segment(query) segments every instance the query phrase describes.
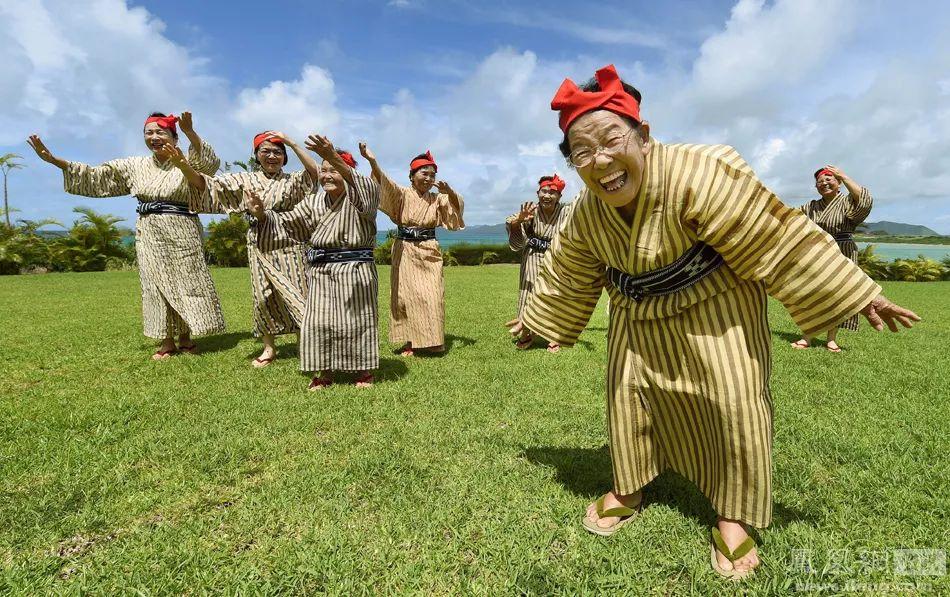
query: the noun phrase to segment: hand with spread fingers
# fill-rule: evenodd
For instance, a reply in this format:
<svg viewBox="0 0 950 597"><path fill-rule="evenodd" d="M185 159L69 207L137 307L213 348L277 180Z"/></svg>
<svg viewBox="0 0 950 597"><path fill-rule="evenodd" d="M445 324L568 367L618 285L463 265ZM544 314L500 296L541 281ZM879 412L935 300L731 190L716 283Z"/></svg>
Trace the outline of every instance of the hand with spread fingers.
<svg viewBox="0 0 950 597"><path fill-rule="evenodd" d="M244 199L247 211L259 221L263 221L265 218L265 208L263 202L258 194L252 191L245 189L244 192Z"/></svg>
<svg viewBox="0 0 950 597"><path fill-rule="evenodd" d="M173 165L180 167L187 162L187 160L180 148L176 145L170 142L165 142L155 153L156 157L161 161L170 160Z"/></svg>
<svg viewBox="0 0 950 597"><path fill-rule="evenodd" d="M180 116L178 123L182 131L186 136L190 137L194 134L193 117L191 111L183 111Z"/></svg>
<svg viewBox="0 0 950 597"><path fill-rule="evenodd" d="M444 195L454 196L455 192L447 182L443 180L436 181L436 186L440 194L446 194Z"/></svg>
<svg viewBox="0 0 950 597"><path fill-rule="evenodd" d="M62 169L66 167L67 162L56 157L52 154L38 135L34 134L28 138L28 143L40 159L46 162L54 165Z"/></svg>
<svg viewBox="0 0 950 597"><path fill-rule="evenodd" d="M529 221L533 219L535 215L537 209L537 205L532 202L526 202L522 204L521 209L517 217L517 223L524 223Z"/></svg>
<svg viewBox="0 0 950 597"><path fill-rule="evenodd" d="M879 295L860 311L876 331L883 331L885 323L892 332L898 332L897 322L905 328L913 328L913 323L921 321L920 317L912 311L899 306L887 299L883 295Z"/></svg>
<svg viewBox="0 0 950 597"><path fill-rule="evenodd" d="M316 134L309 135L306 142L307 149L316 153L325 160L331 161L336 151L331 141L327 137L314 133Z"/></svg>
<svg viewBox="0 0 950 597"><path fill-rule="evenodd" d="M375 161L376 157L374 153L369 149L365 141L361 141L359 144L359 150L361 155L368 161Z"/></svg>

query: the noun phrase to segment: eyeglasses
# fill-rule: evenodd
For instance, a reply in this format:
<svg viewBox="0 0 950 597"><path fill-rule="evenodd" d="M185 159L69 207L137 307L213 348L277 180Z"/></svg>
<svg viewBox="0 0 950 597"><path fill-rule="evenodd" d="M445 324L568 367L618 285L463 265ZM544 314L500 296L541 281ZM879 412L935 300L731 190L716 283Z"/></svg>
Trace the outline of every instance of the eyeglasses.
<svg viewBox="0 0 950 597"><path fill-rule="evenodd" d="M274 150L264 149L257 152L262 157L283 157L284 153L280 150Z"/></svg>
<svg viewBox="0 0 950 597"><path fill-rule="evenodd" d="M597 154L602 152L611 156L616 155L623 150L632 134L636 132L637 128L631 128L627 133L623 134L614 135L609 138L601 145L592 148L588 147L583 147L576 149L570 153L569 158L570 163L579 169L588 166L595 158Z"/></svg>

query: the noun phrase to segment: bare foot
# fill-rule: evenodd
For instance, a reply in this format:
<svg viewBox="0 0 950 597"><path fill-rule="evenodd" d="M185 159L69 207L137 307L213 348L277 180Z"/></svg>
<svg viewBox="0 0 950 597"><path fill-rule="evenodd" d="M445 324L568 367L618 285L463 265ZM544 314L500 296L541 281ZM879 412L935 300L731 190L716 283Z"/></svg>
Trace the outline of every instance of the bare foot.
<svg viewBox="0 0 950 597"><path fill-rule="evenodd" d="M642 491L631 494L619 496L612 491L604 495L604 510L624 506L636 510L642 500ZM589 522L596 524L597 527L605 529L613 526L620 521L620 517L616 516L606 516L602 518L598 517L597 510L596 500L588 506L586 513L586 517Z"/></svg>
<svg viewBox="0 0 950 597"><path fill-rule="evenodd" d="M740 545L750 536L742 523L719 518L717 522L717 526L727 547L731 550L735 550ZM717 561L720 567L725 570L735 570L739 572L747 572L757 567L760 563L757 553L757 548L754 548L733 563L716 549L716 555Z"/></svg>
<svg viewBox="0 0 950 597"><path fill-rule="evenodd" d="M799 340L790 344L793 348L802 350L806 349L810 347L810 342L803 338Z"/></svg>

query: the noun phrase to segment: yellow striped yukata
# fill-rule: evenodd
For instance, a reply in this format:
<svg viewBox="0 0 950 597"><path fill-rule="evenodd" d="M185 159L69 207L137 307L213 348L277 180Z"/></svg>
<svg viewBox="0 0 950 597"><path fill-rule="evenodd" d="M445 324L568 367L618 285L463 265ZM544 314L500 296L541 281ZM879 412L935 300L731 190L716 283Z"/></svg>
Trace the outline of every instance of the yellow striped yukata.
<svg viewBox="0 0 950 597"><path fill-rule="evenodd" d="M321 263L307 268L308 292L300 334L300 370L305 371L361 371L377 369L379 364L378 319L378 282L375 262L341 262L337 263ZM334 202L322 187L288 212L266 211L266 220L259 224L259 243L263 245L286 242L291 239L319 248L374 248L376 238L376 218L379 202L379 188L375 181L353 170L354 185L346 184L346 194Z"/></svg>
<svg viewBox="0 0 950 597"><path fill-rule="evenodd" d="M277 335L297 332L304 313L307 286L303 244L293 239L271 239L270 244L259 243L257 226L252 223L247 233L247 246L253 302L254 336ZM291 210L314 191L315 186L306 169L289 174L282 172L270 178L263 171L231 173L213 177L205 176L206 187L203 193L193 193L191 209L203 213L245 213L247 208L243 194L245 189L259 195L266 209L279 213Z"/></svg>
<svg viewBox="0 0 950 597"><path fill-rule="evenodd" d="M536 279L544 253L532 250L527 246L528 238L532 236L552 239L563 226L570 214L572 204L557 203L553 215L549 218L545 218L539 205L532 220L515 225L513 221L517 218L517 214L510 216L506 219L506 227L509 238L509 247L513 251L522 253L520 269L518 314L520 318Z"/></svg>
<svg viewBox="0 0 950 597"><path fill-rule="evenodd" d="M389 341L393 343L411 343L413 348L437 347L444 345L444 324L445 316L443 266L442 254L437 240L410 242L397 239L393 244L391 288ZM397 225L427 228L443 227L449 230L464 229L463 214L464 206L463 198L459 194L459 210L454 209L447 195L430 191L421 197L413 187L400 186L383 173L380 183L381 192L380 207Z"/></svg>
<svg viewBox="0 0 950 597"><path fill-rule="evenodd" d="M136 252L142 290L144 333L148 338L161 339L186 332L199 336L222 332L225 326L219 300L204 257L201 232L202 228L199 218L184 215L154 214L139 215L136 222ZM67 193L99 198L132 195L142 202L159 201L189 206L191 190L180 170L168 160L163 163L151 156L112 160L96 167L71 161L64 171L64 188ZM189 148L188 161L196 171L206 174L214 174L220 162L210 145L202 143L201 149Z"/></svg>
<svg viewBox="0 0 950 597"><path fill-rule="evenodd" d="M839 251L831 239L800 211L787 207L761 183L735 150L726 146L652 144L632 225L627 225L618 212L585 190L576 202L573 214L547 253L523 316L526 326L550 340L571 346L585 327L605 285L610 299L607 393L608 430L616 493L634 493L668 467L695 483L721 516L761 528L769 525L772 512L771 485L772 402L768 387L771 363L765 299L770 293L787 307L798 326L810 334L827 329L862 309L881 289ZM694 285L673 294L634 301L606 282L605 268L611 266L637 276L669 264L700 240L714 247L726 264Z"/></svg>
<svg viewBox="0 0 950 597"><path fill-rule="evenodd" d="M867 218L872 208L873 200L867 188L861 187L860 195L856 198L849 194L839 194L834 198L827 200L823 198L809 202L801 207L802 211L821 228L832 236L844 234L853 234L855 230ZM858 249L853 239L835 241L843 254L856 263L858 258ZM840 323L838 327L852 331L857 331L859 322L857 314Z"/></svg>

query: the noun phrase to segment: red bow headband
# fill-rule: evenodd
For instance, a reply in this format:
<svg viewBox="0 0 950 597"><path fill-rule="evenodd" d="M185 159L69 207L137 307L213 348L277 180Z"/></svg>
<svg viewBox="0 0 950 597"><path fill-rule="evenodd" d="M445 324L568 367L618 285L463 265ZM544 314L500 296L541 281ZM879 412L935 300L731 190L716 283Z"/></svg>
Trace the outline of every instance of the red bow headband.
<svg viewBox="0 0 950 597"><path fill-rule="evenodd" d="M815 172L814 177L816 181L821 175L826 174L830 175L836 178L834 174L830 169L824 167Z"/></svg>
<svg viewBox="0 0 950 597"><path fill-rule="evenodd" d="M164 117L152 116L147 118L143 126L145 126L151 123L155 123L162 128L169 130L177 134L176 124L180 119L176 116L172 114Z"/></svg>
<svg viewBox="0 0 950 597"><path fill-rule="evenodd" d="M411 161L410 166L410 172L414 171L418 169L429 165L433 166L436 172L439 170L430 151L427 150L423 156L415 159Z"/></svg>
<svg viewBox="0 0 950 597"><path fill-rule="evenodd" d="M357 163L352 154L349 152L341 150L336 151L346 165L352 168L356 168Z"/></svg>
<svg viewBox="0 0 950 597"><path fill-rule="evenodd" d="M613 65L608 65L596 71L595 77L602 91L584 92L571 80L565 78L551 102L551 109L560 112L559 125L562 131L566 133L571 124L582 115L595 109L604 109L640 122L639 103L635 98L624 90L619 76Z"/></svg>
<svg viewBox="0 0 950 597"><path fill-rule="evenodd" d="M256 152L260 145L265 142L270 142L280 146L284 148L284 144L281 138L270 134L270 131L266 131L268 132L261 133L255 136L253 140L253 151Z"/></svg>
<svg viewBox="0 0 950 597"><path fill-rule="evenodd" d="M559 176L555 174L551 177L543 177L539 183L539 190L540 190L546 187L551 187L558 192L562 192L566 186L566 182L559 177Z"/></svg>

